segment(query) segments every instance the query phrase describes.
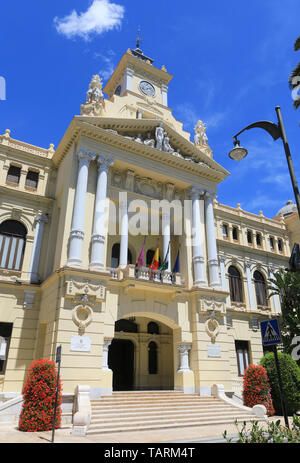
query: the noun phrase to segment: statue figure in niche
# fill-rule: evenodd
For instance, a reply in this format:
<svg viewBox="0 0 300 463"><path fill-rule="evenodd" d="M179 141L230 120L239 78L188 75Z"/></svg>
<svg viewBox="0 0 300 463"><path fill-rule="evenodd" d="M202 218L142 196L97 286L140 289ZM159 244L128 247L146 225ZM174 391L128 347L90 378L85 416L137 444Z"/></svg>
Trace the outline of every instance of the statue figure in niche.
<svg viewBox="0 0 300 463"><path fill-rule="evenodd" d="M206 133L206 124L199 120L196 125L194 129L195 130L195 134L194 139L195 145L203 145L207 146L208 144L208 139Z"/></svg>
<svg viewBox="0 0 300 463"><path fill-rule="evenodd" d="M163 151L170 153L173 153L174 151L174 150L171 146L169 141L169 137L167 136L167 132L164 132L163 149Z"/></svg>
<svg viewBox="0 0 300 463"><path fill-rule="evenodd" d="M156 148L160 150L164 149L163 148L164 134L163 123L160 123L158 127L157 127L155 132L156 144Z"/></svg>

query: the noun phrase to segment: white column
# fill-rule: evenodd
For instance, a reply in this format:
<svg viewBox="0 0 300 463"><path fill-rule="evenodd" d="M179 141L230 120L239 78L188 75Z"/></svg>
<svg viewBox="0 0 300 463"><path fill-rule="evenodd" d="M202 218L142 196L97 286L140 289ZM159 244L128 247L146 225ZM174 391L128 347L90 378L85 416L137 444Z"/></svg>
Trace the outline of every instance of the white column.
<svg viewBox="0 0 300 463"><path fill-rule="evenodd" d="M102 366L102 370L109 371L111 371L108 366L108 358L109 346L111 345L112 341L112 339L104 339L103 344L103 349Z"/></svg>
<svg viewBox="0 0 300 463"><path fill-rule="evenodd" d="M133 71L133 70L129 68L128 67L125 71L124 78L124 92L126 92L128 90L132 90Z"/></svg>
<svg viewBox="0 0 300 463"><path fill-rule="evenodd" d="M127 192L123 193L119 193L119 212L120 234L120 255L119 266L123 268L127 266L128 262L128 213Z"/></svg>
<svg viewBox="0 0 300 463"><path fill-rule="evenodd" d="M278 295L273 295L272 298L274 302L275 311L276 313L280 313L281 311L281 306L280 299ZM274 279L274 269L275 268L271 267L269 269L269 278ZM273 286L275 285L271 283L270 285Z"/></svg>
<svg viewBox="0 0 300 463"><path fill-rule="evenodd" d="M181 344L176 346L179 351L180 355L180 365L178 370L176 371L179 372L191 372L189 365L189 351L191 348L192 347L191 344Z"/></svg>
<svg viewBox="0 0 300 463"><path fill-rule="evenodd" d="M170 238L171 240L170 233L170 208L168 212L163 212L162 215L162 223L163 243L163 260L164 260L166 256L168 251L168 246L169 248L168 261L168 264L165 270L165 271L170 272L171 272L171 247Z"/></svg>
<svg viewBox="0 0 300 463"><path fill-rule="evenodd" d="M35 233L32 252L29 271L29 279L32 283L38 281L38 271L40 256L42 241L44 228L44 224L48 222L48 217L42 214L38 214L34 219L35 225Z"/></svg>
<svg viewBox="0 0 300 463"><path fill-rule="evenodd" d="M210 286L215 287L220 287L219 271L217 250L215 229L214 218L213 201L217 194L212 192L207 191L205 194L205 215L206 233L207 249L208 261Z"/></svg>
<svg viewBox="0 0 300 463"><path fill-rule="evenodd" d="M102 155L99 155L97 159L98 173L97 188L95 202L93 232L92 239L91 260L90 267L94 269L100 269L104 267L103 262L103 252L105 240L105 221L106 215L107 193L107 180L109 167L113 165L113 159Z"/></svg>
<svg viewBox="0 0 300 463"><path fill-rule="evenodd" d="M84 237L84 225L85 207L88 178L88 170L90 161L95 159L96 155L95 154L81 149L78 153L78 158L79 164L77 182L75 199L74 204L72 226L70 234L68 265L82 265L82 245Z"/></svg>
<svg viewBox="0 0 300 463"><path fill-rule="evenodd" d="M196 188L191 188L192 206L192 232L193 234L192 239L194 278L194 286L200 286L207 285L205 278L204 260L203 245L203 237L201 232L202 228L201 227L200 204L200 200L199 196L204 192Z"/></svg>
<svg viewBox="0 0 300 463"><path fill-rule="evenodd" d="M225 256L221 255L223 256L219 256L220 267L221 277L221 284L222 290L226 291L227 290L226 279L225 262Z"/></svg>
<svg viewBox="0 0 300 463"><path fill-rule="evenodd" d="M256 308L256 302L255 298L254 289L251 276L251 264L250 262L246 262L245 264L246 268L247 282L248 290L250 305L251 310L255 310Z"/></svg>

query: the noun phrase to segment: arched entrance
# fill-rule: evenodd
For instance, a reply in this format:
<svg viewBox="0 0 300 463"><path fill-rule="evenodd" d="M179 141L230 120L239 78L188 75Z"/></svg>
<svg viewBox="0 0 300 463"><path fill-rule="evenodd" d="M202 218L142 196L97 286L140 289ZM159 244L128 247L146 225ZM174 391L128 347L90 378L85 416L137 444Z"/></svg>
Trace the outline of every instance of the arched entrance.
<svg viewBox="0 0 300 463"><path fill-rule="evenodd" d="M133 389L134 379L134 346L132 341L123 339L113 339L109 349L108 358L108 364L109 368L113 371L113 391L124 391Z"/></svg>
<svg viewBox="0 0 300 463"><path fill-rule="evenodd" d="M144 317L137 316L120 319L115 324L115 336L109 348L108 357L108 366L113 372L113 391L128 390L170 390L174 389L174 356L173 333L172 328L159 321Z"/></svg>

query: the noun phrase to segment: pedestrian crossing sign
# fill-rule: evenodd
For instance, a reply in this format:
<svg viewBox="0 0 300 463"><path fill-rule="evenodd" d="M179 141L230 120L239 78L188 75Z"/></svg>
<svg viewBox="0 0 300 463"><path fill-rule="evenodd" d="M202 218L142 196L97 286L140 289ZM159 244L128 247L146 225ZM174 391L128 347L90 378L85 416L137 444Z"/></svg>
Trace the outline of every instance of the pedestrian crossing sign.
<svg viewBox="0 0 300 463"><path fill-rule="evenodd" d="M278 321L277 319L272 319L260 323L261 329L262 342L264 346L266 346L273 345L281 343L281 338Z"/></svg>

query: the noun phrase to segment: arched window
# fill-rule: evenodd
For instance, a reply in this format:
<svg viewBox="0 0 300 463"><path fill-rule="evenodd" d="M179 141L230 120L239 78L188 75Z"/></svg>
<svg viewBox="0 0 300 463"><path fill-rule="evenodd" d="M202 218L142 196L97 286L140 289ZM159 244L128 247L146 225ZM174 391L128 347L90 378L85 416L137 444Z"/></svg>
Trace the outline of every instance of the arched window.
<svg viewBox="0 0 300 463"><path fill-rule="evenodd" d="M234 302L243 302L242 282L240 273L236 267L232 266L230 266L228 270L229 278L229 284L231 301Z"/></svg>
<svg viewBox="0 0 300 463"><path fill-rule="evenodd" d="M27 232L26 228L18 221L11 220L7 220L0 225L0 268L3 268L11 270L20 270L22 266L24 252Z"/></svg>
<svg viewBox="0 0 300 463"><path fill-rule="evenodd" d="M112 268L116 268L119 266L120 250L120 243L115 243L112 248L111 259L111 266ZM128 248L128 264L132 264L132 255L130 250Z"/></svg>
<svg viewBox="0 0 300 463"><path fill-rule="evenodd" d="M158 370L157 348L157 344L153 341L151 341L148 346L148 370L149 374L157 374Z"/></svg>
<svg viewBox="0 0 300 463"><path fill-rule="evenodd" d="M159 334L159 327L157 323L153 322L149 322L147 326L147 332L150 334Z"/></svg>
<svg viewBox="0 0 300 463"><path fill-rule="evenodd" d="M255 289L256 295L257 305L263 306L267 306L268 305L267 300L267 296L265 280L262 274L257 270L254 273L254 279Z"/></svg>

